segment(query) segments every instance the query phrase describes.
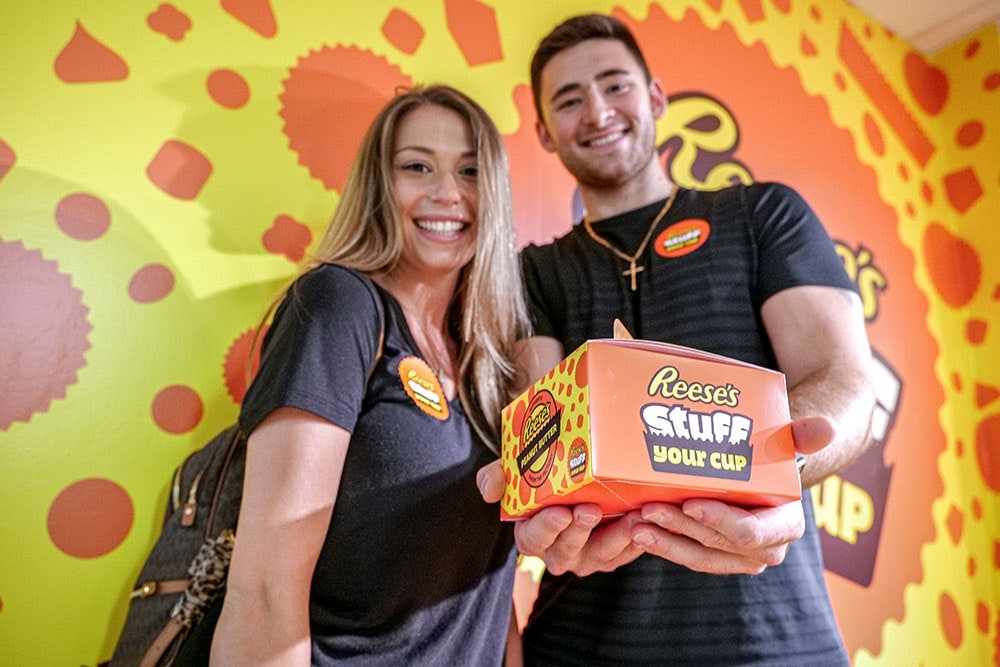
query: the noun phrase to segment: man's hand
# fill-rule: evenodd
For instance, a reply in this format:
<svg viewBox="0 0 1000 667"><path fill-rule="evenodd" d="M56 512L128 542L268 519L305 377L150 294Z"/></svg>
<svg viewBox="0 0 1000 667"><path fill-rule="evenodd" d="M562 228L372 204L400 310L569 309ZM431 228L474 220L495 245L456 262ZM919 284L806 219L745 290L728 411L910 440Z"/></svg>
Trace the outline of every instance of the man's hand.
<svg viewBox="0 0 1000 667"><path fill-rule="evenodd" d="M599 506L586 504L573 507L555 506L544 508L515 526L515 540L521 554L540 557L553 575L570 571L580 576L599 571L611 571L634 560L644 552L664 558L696 571L717 574L757 574L784 561L790 543L802 537L806 525L801 502L790 502L777 507L748 510L715 500L691 499L679 506L666 503L648 503L638 510L603 524ZM826 417L808 417L792 421L792 430L797 452L807 454L819 451L836 437L836 424ZM484 500L497 503L503 495L504 477L498 460L478 471L477 483Z"/></svg>
<svg viewBox="0 0 1000 667"><path fill-rule="evenodd" d="M602 519L602 513L598 505L584 504L573 507L557 506L544 508L527 519L519 520L515 526L515 540L520 554L541 557L550 573L559 574L570 571L582 576L598 571L610 571L637 558L644 550L634 543L631 530L642 519L636 511L598 527ZM504 476L498 460L478 470L477 484L481 494L486 502L498 502L503 494Z"/></svg>
<svg viewBox="0 0 1000 667"><path fill-rule="evenodd" d="M648 503L642 507L641 516L645 523L637 523L632 530L633 541L647 552L672 561L696 571L719 574L758 574L768 567L782 563L790 544L801 537L805 528L805 519L801 502L791 502L776 507L747 510L714 500L690 499L679 506L663 503ZM834 440L837 434L837 424L827 417L807 417L794 420L791 425L796 451L805 454L815 453Z"/></svg>

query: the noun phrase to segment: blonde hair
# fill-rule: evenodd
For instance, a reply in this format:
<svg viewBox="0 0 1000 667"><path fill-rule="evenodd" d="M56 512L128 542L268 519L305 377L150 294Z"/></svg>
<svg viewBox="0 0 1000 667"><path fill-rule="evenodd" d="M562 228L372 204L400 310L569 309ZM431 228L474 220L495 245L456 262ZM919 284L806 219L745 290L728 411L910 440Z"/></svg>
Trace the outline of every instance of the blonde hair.
<svg viewBox="0 0 1000 667"><path fill-rule="evenodd" d="M328 261L367 273L389 273L401 257L404 241L403 223L398 212L391 181L393 146L397 127L406 115L421 106L436 105L456 112L466 121L477 156L479 205L475 257L462 269L448 322L457 325L459 396L465 411L478 434L491 449L498 451L500 412L515 393L514 343L529 332L529 321L516 250L508 162L502 138L488 114L472 99L447 85L432 85L399 92L378 114L363 139L332 221L306 270Z"/></svg>

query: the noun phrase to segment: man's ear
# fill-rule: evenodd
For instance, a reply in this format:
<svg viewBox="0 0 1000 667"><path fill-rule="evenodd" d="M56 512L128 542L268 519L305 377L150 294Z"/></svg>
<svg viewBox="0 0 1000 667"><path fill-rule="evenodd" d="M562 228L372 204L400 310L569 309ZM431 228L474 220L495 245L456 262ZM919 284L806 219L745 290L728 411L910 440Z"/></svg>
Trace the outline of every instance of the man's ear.
<svg viewBox="0 0 1000 667"><path fill-rule="evenodd" d="M542 120L537 118L535 125L536 133L541 144L544 149L549 152L555 152L555 148L550 135Z"/></svg>
<svg viewBox="0 0 1000 667"><path fill-rule="evenodd" d="M654 77L650 80L649 87L652 111L655 119L660 119L666 112L668 105L668 99L662 83L658 78Z"/></svg>

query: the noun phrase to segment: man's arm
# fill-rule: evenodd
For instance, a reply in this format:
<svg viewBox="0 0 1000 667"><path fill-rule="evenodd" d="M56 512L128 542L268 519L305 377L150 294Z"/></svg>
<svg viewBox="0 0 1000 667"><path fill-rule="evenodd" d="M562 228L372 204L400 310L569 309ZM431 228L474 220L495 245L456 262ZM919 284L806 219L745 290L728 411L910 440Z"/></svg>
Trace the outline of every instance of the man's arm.
<svg viewBox="0 0 1000 667"><path fill-rule="evenodd" d="M870 425L875 402L871 376L872 360L860 299L855 293L832 287L802 286L785 290L774 295L762 305L761 315L780 368L785 375L789 391L789 404L792 418L819 414L832 419L837 425L836 434L828 446L810 456L802 474L803 487L808 487L844 469L864 453L871 444Z"/></svg>
<svg viewBox="0 0 1000 667"><path fill-rule="evenodd" d="M779 365L786 377L796 450L810 455L802 475L805 488L849 466L871 443L869 431L874 399L870 373L871 357L860 300L854 293L830 287L802 286L781 291L764 303L761 314ZM725 572L727 567L758 566L757 572L783 561L789 543L800 536L793 533L796 525L804 527L800 502L748 511L716 501L697 499L686 501L681 508L653 502L643 508L642 517L668 531L664 533L642 524L635 530L636 538L648 551L700 571ZM726 555L745 558L742 564ZM791 536L783 545L781 535Z"/></svg>

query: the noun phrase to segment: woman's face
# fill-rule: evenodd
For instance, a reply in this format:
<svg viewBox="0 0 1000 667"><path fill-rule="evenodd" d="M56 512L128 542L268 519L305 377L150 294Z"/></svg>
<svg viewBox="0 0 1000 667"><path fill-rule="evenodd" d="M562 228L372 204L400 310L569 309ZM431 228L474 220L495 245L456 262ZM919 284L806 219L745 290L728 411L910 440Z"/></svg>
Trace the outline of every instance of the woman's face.
<svg viewBox="0 0 1000 667"><path fill-rule="evenodd" d="M392 160L392 184L404 230L404 247L398 268L420 280L457 271L471 260L475 252L478 208L478 161L465 120L457 112L435 105L425 105L408 112L397 125Z"/></svg>

